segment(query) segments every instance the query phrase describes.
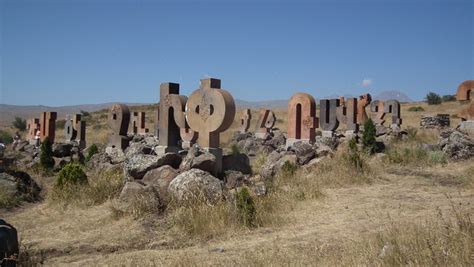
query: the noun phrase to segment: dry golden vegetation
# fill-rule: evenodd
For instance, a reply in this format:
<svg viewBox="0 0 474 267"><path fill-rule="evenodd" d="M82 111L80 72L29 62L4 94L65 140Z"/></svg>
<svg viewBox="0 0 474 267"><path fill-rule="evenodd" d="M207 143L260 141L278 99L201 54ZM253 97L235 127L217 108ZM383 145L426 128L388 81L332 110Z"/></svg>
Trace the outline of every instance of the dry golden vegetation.
<svg viewBox="0 0 474 267"><path fill-rule="evenodd" d="M156 265L186 266L203 265L285 266L290 265L353 265L386 266L401 265L424 266L472 266L474 251L473 203L474 199L474 160L452 162L437 152L428 152L419 147L421 143L435 144L439 133L435 130L418 130L419 117L423 114L447 113L455 114L461 106L454 101L434 107L419 103L402 105L403 127L411 127L409 140L396 142L387 147L386 156L359 155L362 167L355 169L345 143L332 158L326 158L314 166L298 168L288 163L268 185L268 195L261 197L252 196L253 208L243 210L233 201L211 204L199 201L182 206L170 205L164 211L146 199L138 199L131 214L120 213L113 207L122 183L120 172L101 173L90 176L88 184L74 187L67 191L58 191L46 185L45 200L35 204L26 204L10 211L0 210L1 216L18 228L22 246L22 261L26 266L31 264L92 266L103 265L137 266ZM92 113L88 119L94 131L88 134L88 143L104 143L107 135L106 112ZM277 127L286 132L286 111L277 110ZM237 122L222 137L223 144L228 144L232 133L239 127ZM254 162L253 169L258 170L266 158L260 155ZM424 112L407 112L411 106L423 106ZM42 185L52 184L53 180L39 177ZM256 123L258 112L253 111L252 128Z"/></svg>

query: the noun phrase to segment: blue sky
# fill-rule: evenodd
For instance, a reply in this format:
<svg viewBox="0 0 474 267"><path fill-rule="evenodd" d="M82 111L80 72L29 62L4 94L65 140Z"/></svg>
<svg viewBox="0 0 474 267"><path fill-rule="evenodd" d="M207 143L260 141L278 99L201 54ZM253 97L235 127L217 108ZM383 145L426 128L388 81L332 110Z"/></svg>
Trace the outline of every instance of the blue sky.
<svg viewBox="0 0 474 267"><path fill-rule="evenodd" d="M457 87L463 80L474 78L474 21L474 0L460 1L456 0L436 1L415 0L407 1L264 1L125 1L97 0L43 1L1 0L1 38L0 103L28 105L37 104L58 106L62 105L109 102L158 102L159 84L163 82L179 82L182 93L188 95L199 86L199 79L210 76L222 79L222 86L233 94L234 98L249 100L287 99L295 92L307 92L318 98L330 95L359 94L367 91L373 94L387 90L399 90L414 99L422 99L429 90L444 94L454 94Z"/></svg>

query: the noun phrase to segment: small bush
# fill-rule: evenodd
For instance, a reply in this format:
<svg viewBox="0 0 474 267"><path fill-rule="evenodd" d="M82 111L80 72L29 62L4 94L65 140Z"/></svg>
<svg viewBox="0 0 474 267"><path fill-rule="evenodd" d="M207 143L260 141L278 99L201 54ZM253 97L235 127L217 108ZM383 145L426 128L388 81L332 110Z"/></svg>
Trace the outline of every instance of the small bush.
<svg viewBox="0 0 474 267"><path fill-rule="evenodd" d="M40 149L40 165L41 165L43 169L48 170L53 168L55 163L53 156L52 145L49 139L47 137L44 142L41 144Z"/></svg>
<svg viewBox="0 0 474 267"><path fill-rule="evenodd" d="M239 155L241 153L240 146L239 148L238 144L233 143L231 146L231 151L232 155Z"/></svg>
<svg viewBox="0 0 474 267"><path fill-rule="evenodd" d="M442 100L440 96L440 95L437 94L433 92L429 92L426 96L426 100L429 105L437 105L441 104Z"/></svg>
<svg viewBox="0 0 474 267"><path fill-rule="evenodd" d="M363 165L363 161L359 152L355 138L353 138L349 141L348 146L348 152L346 156L346 160L349 164L351 166L357 170L358 171L362 171L364 166Z"/></svg>
<svg viewBox="0 0 474 267"><path fill-rule="evenodd" d="M298 167L297 166L297 165L289 161L286 161L283 165L281 169L281 174L289 177L294 176L295 173Z"/></svg>
<svg viewBox="0 0 474 267"><path fill-rule="evenodd" d="M99 152L98 149L97 145L96 144L92 144L88 150L88 153L85 159L86 162L90 161L90 159L91 159L93 155L97 154Z"/></svg>
<svg viewBox="0 0 474 267"><path fill-rule="evenodd" d="M418 112L425 111L423 107L419 106L415 106L411 107L407 110L410 112Z"/></svg>
<svg viewBox="0 0 474 267"><path fill-rule="evenodd" d="M413 127L407 127L406 131L407 133L408 138L411 139L415 139L417 135L418 131L418 129Z"/></svg>
<svg viewBox="0 0 474 267"><path fill-rule="evenodd" d="M247 227L252 227L256 226L255 222L256 210L255 204L253 198L251 197L249 192L247 188L244 187L236 193L236 205L239 217L240 220L243 225Z"/></svg>
<svg viewBox="0 0 474 267"><path fill-rule="evenodd" d="M15 117L15 119L12 123L13 127L14 127L20 131L25 131L27 126L26 120L19 117Z"/></svg>
<svg viewBox="0 0 474 267"><path fill-rule="evenodd" d="M376 145L376 128L374 122L369 118L364 124L364 131L362 137L362 143L363 147L368 153L373 154L376 150L377 146Z"/></svg>
<svg viewBox="0 0 474 267"><path fill-rule="evenodd" d="M55 187L59 188L63 188L67 186L87 183L87 177L80 164L70 163L66 165L65 165L58 174L56 181Z"/></svg>
<svg viewBox="0 0 474 267"><path fill-rule="evenodd" d="M13 137L7 132L3 130L0 130L0 141L4 143L5 144L9 144L13 142Z"/></svg>

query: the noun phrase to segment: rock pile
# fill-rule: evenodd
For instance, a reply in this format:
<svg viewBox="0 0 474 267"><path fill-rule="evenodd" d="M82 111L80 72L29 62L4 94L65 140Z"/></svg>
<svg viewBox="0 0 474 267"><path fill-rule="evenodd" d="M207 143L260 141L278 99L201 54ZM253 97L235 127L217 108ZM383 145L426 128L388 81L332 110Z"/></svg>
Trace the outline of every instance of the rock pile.
<svg viewBox="0 0 474 267"><path fill-rule="evenodd" d="M438 145L444 153L452 159L457 160L461 160L468 159L474 156L474 141L466 134L457 130L449 128L445 130L440 133L440 140Z"/></svg>
<svg viewBox="0 0 474 267"><path fill-rule="evenodd" d="M442 128L449 127L450 125L450 119L449 114L438 114L435 116L423 116L420 121L420 127L423 128Z"/></svg>

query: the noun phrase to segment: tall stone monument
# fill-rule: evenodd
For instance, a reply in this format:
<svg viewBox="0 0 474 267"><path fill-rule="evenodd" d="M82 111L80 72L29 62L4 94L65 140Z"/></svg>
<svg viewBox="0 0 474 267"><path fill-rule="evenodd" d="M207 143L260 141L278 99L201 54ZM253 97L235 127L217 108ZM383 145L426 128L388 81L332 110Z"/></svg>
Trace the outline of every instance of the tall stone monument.
<svg viewBox="0 0 474 267"><path fill-rule="evenodd" d="M267 139L271 130L274 126L276 121L276 117L273 111L266 109L262 109L261 108L259 117L257 123L255 134L256 137L262 139Z"/></svg>
<svg viewBox="0 0 474 267"><path fill-rule="evenodd" d="M322 129L322 133L323 137L330 137L334 136L335 131L339 125L339 121L337 117L337 109L340 103L340 99L321 99L320 102L320 128Z"/></svg>
<svg viewBox="0 0 474 267"><path fill-rule="evenodd" d="M350 98L346 100L344 97L341 97L339 101L339 105L336 109L337 120L342 123L346 125L346 136L354 134L358 132L359 128L357 121L357 98Z"/></svg>
<svg viewBox="0 0 474 267"><path fill-rule="evenodd" d="M468 106L460 111L458 115L462 120L459 126L460 129L470 134L474 134L474 96L473 98L474 90L474 80L467 80L459 85L456 96L456 99L461 102L466 102L470 101Z"/></svg>
<svg viewBox="0 0 474 267"><path fill-rule="evenodd" d="M131 134L138 134L142 135L146 134L150 131L149 130L146 126L146 113L144 112L132 112L131 117L129 128L128 132Z"/></svg>
<svg viewBox="0 0 474 267"><path fill-rule="evenodd" d="M40 120L37 118L27 119L27 140L28 140L30 144L36 144L36 141L35 136L37 131L40 130Z"/></svg>
<svg viewBox="0 0 474 267"><path fill-rule="evenodd" d="M359 98L357 102L357 122L359 125L363 125L368 118L369 118L366 111L366 107L371 104L372 99L370 94L369 93L359 96Z"/></svg>
<svg viewBox="0 0 474 267"><path fill-rule="evenodd" d="M185 112L187 97L179 94L179 84L175 83L162 83L160 87L159 120L158 121L159 143L159 147L155 150L157 153L178 152L181 148L181 128L186 129L187 127Z"/></svg>
<svg viewBox="0 0 474 267"><path fill-rule="evenodd" d="M315 100L311 95L304 93L298 93L293 95L289 102L288 107L288 137L286 143L287 148L291 146L296 142L301 141L311 143L315 142L315 130L318 124L318 119L316 116L316 104Z"/></svg>
<svg viewBox="0 0 474 267"><path fill-rule="evenodd" d="M68 116L66 119L64 130L65 132L65 138L67 142L77 142L77 143L82 150L86 147L86 122L82 120L82 115L80 114L76 114L71 118Z"/></svg>
<svg viewBox="0 0 474 267"><path fill-rule="evenodd" d="M251 117L252 119L251 110L249 109L243 109L240 118L240 124L239 131L242 133L247 133L250 127Z"/></svg>
<svg viewBox="0 0 474 267"><path fill-rule="evenodd" d="M55 112L42 112L40 116L40 138L41 142L44 142L47 138L52 143L54 143L55 139L56 121L57 117L57 113Z"/></svg>
<svg viewBox="0 0 474 267"><path fill-rule="evenodd" d="M228 91L221 89L221 80L211 78L201 80L200 88L194 91L188 99L186 115L188 123L191 129L198 133L198 137L197 142L199 146L216 156L217 161L215 174L222 173L222 150L220 147L220 134L231 126L235 117L236 109L234 100L232 96Z"/></svg>
<svg viewBox="0 0 474 267"><path fill-rule="evenodd" d="M384 101L376 100L371 102L370 107L371 112L375 114L374 115L373 120L375 124L379 125L383 125L385 121Z"/></svg>
<svg viewBox="0 0 474 267"><path fill-rule="evenodd" d="M109 137L109 141L108 146L114 148L122 150L126 149L128 146L130 141L127 135L127 132L130 119L130 112L128 106L124 104L113 104L109 111L108 118L108 126L112 129L112 133Z"/></svg>

